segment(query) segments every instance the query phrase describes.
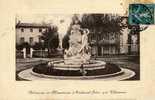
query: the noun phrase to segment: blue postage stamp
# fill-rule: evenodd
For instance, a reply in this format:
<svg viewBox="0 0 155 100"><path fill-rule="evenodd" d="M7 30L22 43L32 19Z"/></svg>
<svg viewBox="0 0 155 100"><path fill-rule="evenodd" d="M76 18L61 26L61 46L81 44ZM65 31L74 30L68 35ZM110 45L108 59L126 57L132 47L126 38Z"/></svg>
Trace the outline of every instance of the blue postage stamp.
<svg viewBox="0 0 155 100"><path fill-rule="evenodd" d="M130 4L129 7L129 19L128 20L129 24L133 25L138 24L144 24L149 25L150 24L154 24L154 14L155 4Z"/></svg>

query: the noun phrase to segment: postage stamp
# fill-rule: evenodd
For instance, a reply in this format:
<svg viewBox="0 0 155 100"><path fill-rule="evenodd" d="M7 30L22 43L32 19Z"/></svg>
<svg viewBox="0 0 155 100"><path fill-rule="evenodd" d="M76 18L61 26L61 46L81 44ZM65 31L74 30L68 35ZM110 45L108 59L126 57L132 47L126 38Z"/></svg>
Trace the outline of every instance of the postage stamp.
<svg viewBox="0 0 155 100"><path fill-rule="evenodd" d="M129 19L128 20L129 24L133 25L138 24L145 24L149 25L150 24L154 24L154 14L155 4L130 4L129 7Z"/></svg>

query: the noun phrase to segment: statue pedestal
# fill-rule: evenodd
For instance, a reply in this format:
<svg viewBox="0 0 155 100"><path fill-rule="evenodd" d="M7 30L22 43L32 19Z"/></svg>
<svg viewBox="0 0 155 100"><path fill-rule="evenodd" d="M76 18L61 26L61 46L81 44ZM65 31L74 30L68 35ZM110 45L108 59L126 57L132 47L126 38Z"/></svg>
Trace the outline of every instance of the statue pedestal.
<svg viewBox="0 0 155 100"><path fill-rule="evenodd" d="M79 59L64 59L64 63L68 65L68 64L71 65L79 65L83 64L83 60Z"/></svg>
<svg viewBox="0 0 155 100"><path fill-rule="evenodd" d="M77 54L79 55L69 57L65 56L64 57L64 62L65 64L78 65L89 63L90 57L91 56L87 54L83 55Z"/></svg>

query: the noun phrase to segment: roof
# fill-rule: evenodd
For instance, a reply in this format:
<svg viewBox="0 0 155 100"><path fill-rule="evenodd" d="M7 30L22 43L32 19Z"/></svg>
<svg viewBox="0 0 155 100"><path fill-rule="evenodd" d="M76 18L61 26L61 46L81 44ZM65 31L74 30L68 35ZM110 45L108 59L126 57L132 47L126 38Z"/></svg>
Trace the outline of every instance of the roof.
<svg viewBox="0 0 155 100"><path fill-rule="evenodd" d="M50 26L50 24L46 24L36 23L17 23L16 26L16 28L49 28Z"/></svg>

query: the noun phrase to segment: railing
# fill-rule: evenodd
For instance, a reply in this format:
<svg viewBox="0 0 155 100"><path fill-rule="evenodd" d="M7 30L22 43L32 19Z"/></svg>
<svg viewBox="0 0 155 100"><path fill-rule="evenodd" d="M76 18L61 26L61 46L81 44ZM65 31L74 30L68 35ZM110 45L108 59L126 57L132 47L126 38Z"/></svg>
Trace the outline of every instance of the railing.
<svg viewBox="0 0 155 100"><path fill-rule="evenodd" d="M122 45L95 45L91 47L91 55L94 57L109 57L127 54L128 55L139 55L139 45L137 44L124 44ZM63 55L62 51L60 54L60 52L48 53L48 51L46 50L37 50L31 49L30 54L31 55L30 58L35 57L43 58L50 57L62 57ZM19 58L24 58L24 53L23 51L25 50L16 50L16 57ZM26 53L25 54L26 56Z"/></svg>
<svg viewBox="0 0 155 100"><path fill-rule="evenodd" d="M62 52L57 51L49 53L48 52L47 50L33 50L32 58L33 57L39 57L43 58L52 57L62 57L63 56Z"/></svg>
<svg viewBox="0 0 155 100"><path fill-rule="evenodd" d="M121 55L125 55L123 54L127 55L125 54L130 55L138 55L139 53L139 45L137 44L125 44L121 45L96 45L91 47L91 50L92 56L100 57L105 56L110 56Z"/></svg>
<svg viewBox="0 0 155 100"><path fill-rule="evenodd" d="M41 58L46 57L48 56L48 51L44 50L33 50L32 58L33 57L43 57Z"/></svg>

